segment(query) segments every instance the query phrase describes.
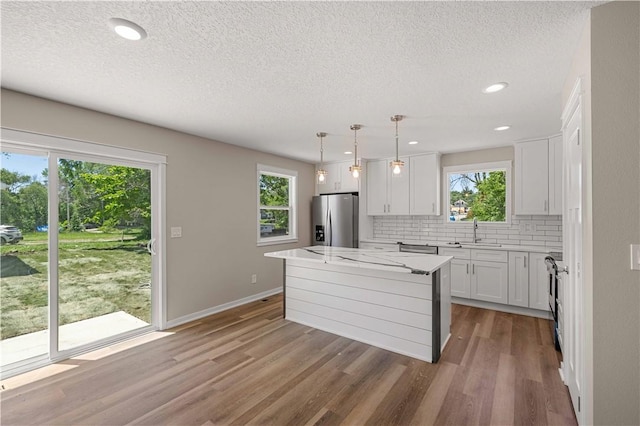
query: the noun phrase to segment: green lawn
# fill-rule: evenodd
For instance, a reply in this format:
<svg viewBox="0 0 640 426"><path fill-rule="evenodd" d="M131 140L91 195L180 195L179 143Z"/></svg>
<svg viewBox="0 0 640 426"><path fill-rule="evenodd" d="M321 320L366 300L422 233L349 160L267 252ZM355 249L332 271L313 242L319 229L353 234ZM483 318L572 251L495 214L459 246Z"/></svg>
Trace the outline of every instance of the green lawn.
<svg viewBox="0 0 640 426"><path fill-rule="evenodd" d="M145 247L146 241L135 240L137 233L112 233L75 232L59 234L59 279L60 287L59 312L61 325L122 310L150 324L150 296L151 258ZM48 321L48 289L47 233L30 233L24 235L24 241L14 245L0 246L0 323L2 339L46 329Z"/></svg>

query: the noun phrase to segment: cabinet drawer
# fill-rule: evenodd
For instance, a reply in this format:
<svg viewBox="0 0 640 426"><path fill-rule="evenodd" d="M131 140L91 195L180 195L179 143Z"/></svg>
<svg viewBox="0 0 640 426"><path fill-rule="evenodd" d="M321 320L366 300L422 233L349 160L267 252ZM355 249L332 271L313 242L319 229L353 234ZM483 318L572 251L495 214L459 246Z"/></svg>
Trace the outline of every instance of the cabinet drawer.
<svg viewBox="0 0 640 426"><path fill-rule="evenodd" d="M457 259L470 259L470 255L471 249L458 248L438 247L438 255L452 256Z"/></svg>
<svg viewBox="0 0 640 426"><path fill-rule="evenodd" d="M471 259L474 260L487 261L498 262L502 262L506 263L508 260L508 251L491 250L477 249L471 249Z"/></svg>

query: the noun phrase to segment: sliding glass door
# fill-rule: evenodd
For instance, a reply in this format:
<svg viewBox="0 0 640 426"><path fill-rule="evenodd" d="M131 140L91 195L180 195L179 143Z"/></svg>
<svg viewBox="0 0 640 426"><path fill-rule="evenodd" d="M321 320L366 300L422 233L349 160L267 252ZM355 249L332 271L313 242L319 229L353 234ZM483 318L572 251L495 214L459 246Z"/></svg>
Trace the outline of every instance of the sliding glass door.
<svg viewBox="0 0 640 426"><path fill-rule="evenodd" d="M2 261L0 265L2 292L1 303L2 313L1 370L4 377L46 363L61 359L163 326L163 286L162 201L164 192L164 164L161 156L83 143L74 141L68 145L76 150L59 150L68 140L41 136L43 146L39 149L5 141L6 134L22 134L3 129L2 166ZM8 240L14 229L22 233L22 239Z"/></svg>

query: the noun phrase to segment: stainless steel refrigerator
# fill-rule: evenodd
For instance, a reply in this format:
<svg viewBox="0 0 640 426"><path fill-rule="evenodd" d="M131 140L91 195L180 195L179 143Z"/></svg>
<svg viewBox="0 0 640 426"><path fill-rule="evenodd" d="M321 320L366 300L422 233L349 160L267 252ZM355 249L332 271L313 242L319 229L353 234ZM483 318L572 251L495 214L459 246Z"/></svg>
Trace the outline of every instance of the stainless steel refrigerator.
<svg viewBox="0 0 640 426"><path fill-rule="evenodd" d="M358 247L358 228L359 206L358 196L350 194L333 194L327 195L314 196L312 200L312 241L313 245L320 245L342 247Z"/></svg>

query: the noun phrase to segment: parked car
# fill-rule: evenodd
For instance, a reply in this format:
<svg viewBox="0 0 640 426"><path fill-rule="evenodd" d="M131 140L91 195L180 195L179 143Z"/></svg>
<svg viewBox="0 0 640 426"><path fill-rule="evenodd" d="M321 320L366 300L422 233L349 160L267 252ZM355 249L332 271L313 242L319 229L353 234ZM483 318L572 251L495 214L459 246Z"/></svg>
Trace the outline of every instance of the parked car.
<svg viewBox="0 0 640 426"><path fill-rule="evenodd" d="M11 244L15 244L22 240L23 238L21 231L17 227L9 225L0 225L0 243L4 245L8 243Z"/></svg>

